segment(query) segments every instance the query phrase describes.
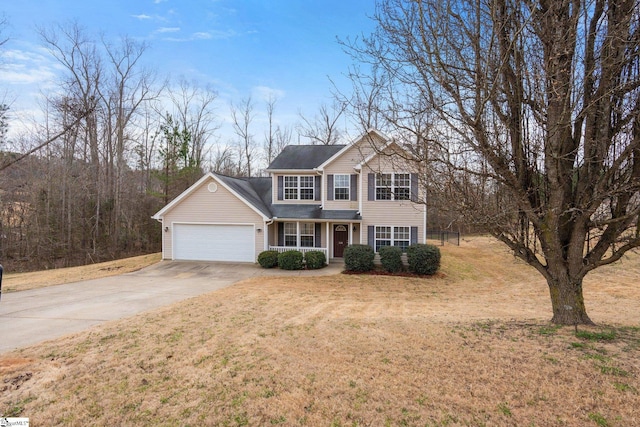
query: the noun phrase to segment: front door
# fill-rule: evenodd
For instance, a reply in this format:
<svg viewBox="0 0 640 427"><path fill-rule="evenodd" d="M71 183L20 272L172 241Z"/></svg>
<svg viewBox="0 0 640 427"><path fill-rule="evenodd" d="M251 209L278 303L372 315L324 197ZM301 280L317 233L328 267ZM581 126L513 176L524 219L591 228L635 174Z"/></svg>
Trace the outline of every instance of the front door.
<svg viewBox="0 0 640 427"><path fill-rule="evenodd" d="M348 225L334 225L333 248L333 253L334 257L339 258L343 257L344 249L348 244Z"/></svg>

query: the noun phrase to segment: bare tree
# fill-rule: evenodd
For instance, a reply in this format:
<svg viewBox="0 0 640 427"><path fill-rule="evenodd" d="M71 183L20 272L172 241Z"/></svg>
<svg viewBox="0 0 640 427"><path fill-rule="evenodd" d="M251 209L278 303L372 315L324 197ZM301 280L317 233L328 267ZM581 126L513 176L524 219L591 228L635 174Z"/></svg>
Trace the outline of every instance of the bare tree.
<svg viewBox="0 0 640 427"><path fill-rule="evenodd" d="M105 150L107 195L109 199L113 200L114 205L111 211L110 235L115 245L120 239L120 222L124 217L122 201L123 190L129 170L127 157L131 147L129 147L134 119L138 113L142 104L157 97L158 91L154 85L154 74L149 70L142 67L140 61L148 46L144 43L140 43L128 37L122 37L116 45L102 38L102 43L107 60L105 66L105 76L99 89L102 106L104 129L104 146Z"/></svg>
<svg viewBox="0 0 640 427"><path fill-rule="evenodd" d="M266 102L267 124L268 128L265 134L265 140L264 149L266 157L266 162L268 166L278 153L276 149L276 130L274 127L274 114L275 106L277 102L277 98L272 94L270 94Z"/></svg>
<svg viewBox="0 0 640 427"><path fill-rule="evenodd" d="M279 153L288 145L290 145L293 137L293 131L291 127L283 126L282 128L279 124L276 128L274 135L275 153Z"/></svg>
<svg viewBox="0 0 640 427"><path fill-rule="evenodd" d="M307 118L301 113L299 114L302 121L298 128L299 135L309 139L312 144L316 145L332 145L337 144L342 136L342 130L339 125L339 121L347 107L346 103L335 100L330 107L323 103L319 109L317 114L311 119Z"/></svg>
<svg viewBox="0 0 640 427"><path fill-rule="evenodd" d="M363 63L376 64L385 77L380 81L378 106L394 129L407 129L405 118L431 109L434 113L431 129L438 132L438 137L425 139L433 146L427 151L441 163L440 171L447 174L447 185L467 221L481 224L545 277L549 288L555 324L590 324L581 290L584 277L592 270L619 260L627 251L640 246L640 6L637 0L535 0L391 0L378 4L375 19L378 26L376 33L360 42L346 43L355 58Z"/></svg>
<svg viewBox="0 0 640 427"><path fill-rule="evenodd" d="M242 171L238 168L238 164L233 147L226 146L222 147L218 145L212 154L211 159L211 167L213 172L229 176L238 176L242 175Z"/></svg>
<svg viewBox="0 0 640 427"><path fill-rule="evenodd" d="M239 138L238 146L241 156L237 159L243 158L245 167L240 169L245 169L248 176L252 176L252 164L254 160L255 144L254 137L250 132L250 126L254 118L253 108L254 108L251 97L243 100L236 106L232 103L230 107L234 131Z"/></svg>
<svg viewBox="0 0 640 427"><path fill-rule="evenodd" d="M196 168L201 168L204 159L206 155L207 147L211 139L220 126L216 121L216 117L214 104L219 94L209 86L203 87L199 87L194 83L190 83L181 78L177 88L170 88L168 93L173 105L175 116L183 128L188 130L191 136L190 147L191 152L190 156L196 163Z"/></svg>

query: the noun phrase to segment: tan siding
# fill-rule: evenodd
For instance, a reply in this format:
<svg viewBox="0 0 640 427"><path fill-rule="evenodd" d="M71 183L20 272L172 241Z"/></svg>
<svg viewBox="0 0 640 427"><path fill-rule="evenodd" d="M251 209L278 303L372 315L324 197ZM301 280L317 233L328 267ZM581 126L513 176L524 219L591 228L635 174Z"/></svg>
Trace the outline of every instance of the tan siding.
<svg viewBox="0 0 640 427"><path fill-rule="evenodd" d="M256 230L264 228L264 221L262 217L219 183L217 191L212 194L208 189L208 184L216 180L209 179L163 216L163 227L169 227L169 232L163 232L164 259L173 259L172 240L173 223L204 223L227 224L254 224ZM255 251L256 257L263 250L265 234L264 231L255 235Z"/></svg>
<svg viewBox="0 0 640 427"><path fill-rule="evenodd" d="M358 201L342 201L328 200L327 193L328 190L327 175L332 174L353 174L357 173L353 168L361 162L374 151L367 140L361 140L354 144L340 156L333 161L324 169L323 184L325 204L324 208L328 210L356 210L360 207ZM361 198L360 193L357 198Z"/></svg>
<svg viewBox="0 0 640 427"><path fill-rule="evenodd" d="M376 159L362 170L363 188L362 210L363 224L363 235L364 243L368 243L367 227L372 225L376 226L414 226L418 227L418 242L423 243L424 227L424 205L414 203L410 201L368 201L368 174L380 171L387 173L396 172L411 172L408 168L404 169L399 165L393 164L386 158Z"/></svg>

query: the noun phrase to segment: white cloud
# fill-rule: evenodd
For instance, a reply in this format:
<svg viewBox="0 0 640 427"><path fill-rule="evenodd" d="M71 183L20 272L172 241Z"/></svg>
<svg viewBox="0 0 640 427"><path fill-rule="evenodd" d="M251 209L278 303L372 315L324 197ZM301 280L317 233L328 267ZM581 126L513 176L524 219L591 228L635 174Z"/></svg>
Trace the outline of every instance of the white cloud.
<svg viewBox="0 0 640 427"><path fill-rule="evenodd" d="M157 33L171 33L178 32L180 31L180 27L161 27L156 30Z"/></svg>
<svg viewBox="0 0 640 427"><path fill-rule="evenodd" d="M196 32L187 37L168 37L164 38L165 41L174 42L186 42L198 40L213 40L211 39L220 40L229 39L238 36L236 32L232 30L227 30L225 31L208 31Z"/></svg>
<svg viewBox="0 0 640 427"><path fill-rule="evenodd" d="M252 89L252 98L263 101L268 101L270 98L278 100L285 97L285 91L265 86L257 86Z"/></svg>
<svg viewBox="0 0 640 427"><path fill-rule="evenodd" d="M56 70L58 67L51 60L35 51L30 51L13 49L2 52L1 59L3 63L3 68L0 74L0 83L12 85L25 85L34 84L47 86L53 84L57 75Z"/></svg>
<svg viewBox="0 0 640 427"><path fill-rule="evenodd" d="M152 17L148 15L144 14L140 14L138 15L130 15L133 17L140 20L148 20L152 19Z"/></svg>

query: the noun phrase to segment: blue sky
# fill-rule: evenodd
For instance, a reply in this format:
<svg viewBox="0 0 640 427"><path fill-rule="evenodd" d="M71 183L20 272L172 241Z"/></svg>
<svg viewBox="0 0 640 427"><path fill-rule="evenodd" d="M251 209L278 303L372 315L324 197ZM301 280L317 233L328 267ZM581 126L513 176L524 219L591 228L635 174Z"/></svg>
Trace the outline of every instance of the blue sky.
<svg viewBox="0 0 640 427"><path fill-rule="evenodd" d="M163 76L181 77L214 87L219 93L219 110L226 109L230 101L237 102L251 96L257 110L263 110L264 94L273 93L280 99L276 107L276 120L284 124L296 121L298 110L311 117L322 103L331 104L331 78L340 88L349 89L345 76L351 61L336 40L371 32L374 24L369 18L374 12L374 0L81 0L0 0L0 13L4 13L9 23L8 34L12 39L4 48L4 63L0 69L0 89L6 91L11 102L11 110L19 117L21 111L34 109L37 93L53 87L57 71L56 63L42 50L35 28L76 20L93 35L102 32L110 39L125 35L148 42L151 48L144 55L144 62ZM222 117L229 111L219 111Z"/></svg>

